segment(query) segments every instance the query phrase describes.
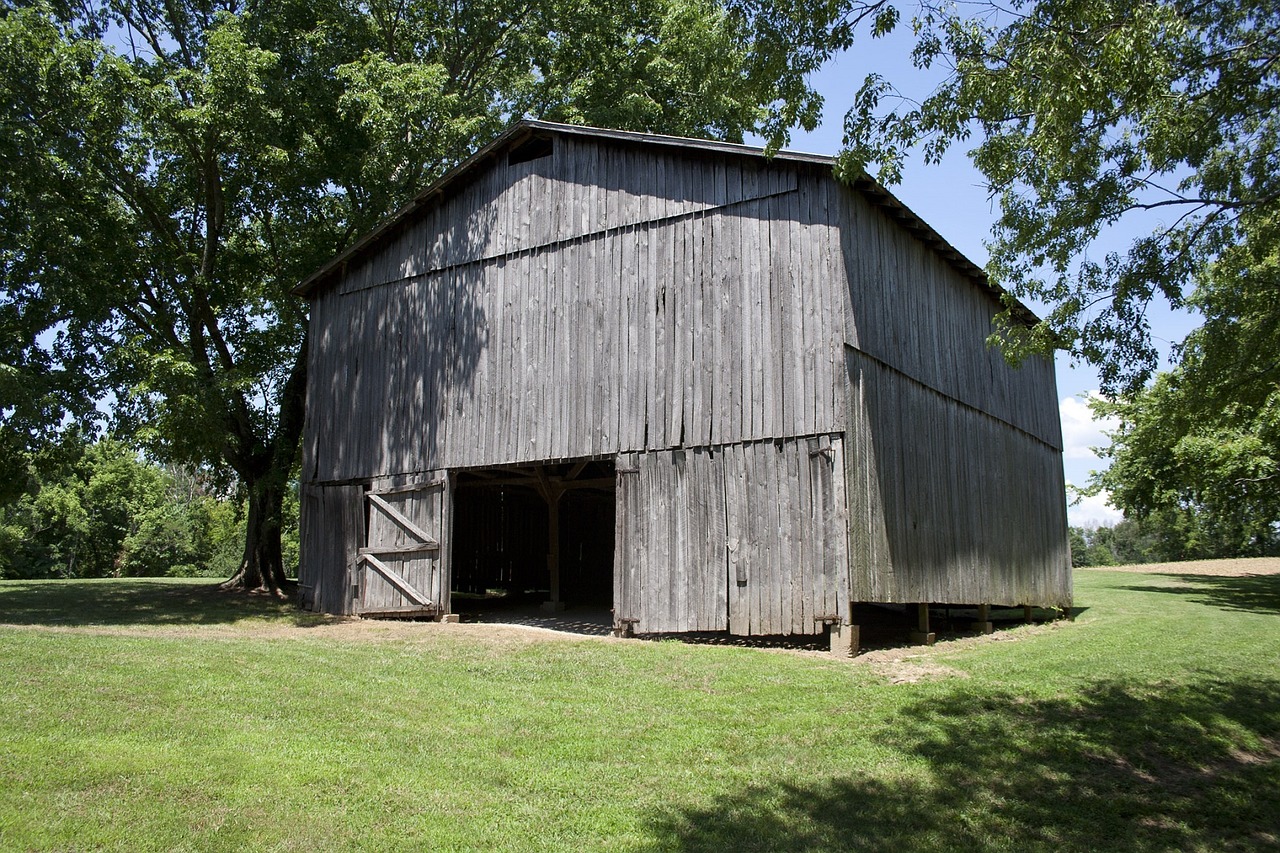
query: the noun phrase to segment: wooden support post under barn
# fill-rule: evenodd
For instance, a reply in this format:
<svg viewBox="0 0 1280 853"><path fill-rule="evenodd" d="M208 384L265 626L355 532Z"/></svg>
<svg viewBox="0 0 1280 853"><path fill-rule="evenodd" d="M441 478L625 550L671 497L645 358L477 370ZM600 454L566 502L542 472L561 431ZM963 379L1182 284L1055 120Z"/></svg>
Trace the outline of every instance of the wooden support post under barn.
<svg viewBox="0 0 1280 853"><path fill-rule="evenodd" d="M860 632L858 624L832 624L829 629L829 636L830 652L837 657L852 657L858 655L860 639Z"/></svg>
<svg viewBox="0 0 1280 853"><path fill-rule="evenodd" d="M916 629L909 634L910 642L917 644L932 645L936 642L936 634L930 630L930 608L928 603L920 603L916 605L917 621Z"/></svg>
<svg viewBox="0 0 1280 853"><path fill-rule="evenodd" d="M990 618L990 605L986 604L982 604L978 606L976 619L970 626L971 631L982 634L989 634L993 632L993 624Z"/></svg>
<svg viewBox="0 0 1280 853"><path fill-rule="evenodd" d="M1032 357L1016 369L985 343L1006 299L1019 323L1036 319L867 175L837 182L829 158L722 143L521 121L421 193L415 200L298 286L310 305L307 413L303 440L301 578L305 606L329 613L449 615L460 579L475 596L494 586L569 606L599 580L611 603L615 630L643 634L716 631L742 635L830 634L842 651L858 640L846 617L854 603L1071 607L1061 435L1052 360Z"/></svg>

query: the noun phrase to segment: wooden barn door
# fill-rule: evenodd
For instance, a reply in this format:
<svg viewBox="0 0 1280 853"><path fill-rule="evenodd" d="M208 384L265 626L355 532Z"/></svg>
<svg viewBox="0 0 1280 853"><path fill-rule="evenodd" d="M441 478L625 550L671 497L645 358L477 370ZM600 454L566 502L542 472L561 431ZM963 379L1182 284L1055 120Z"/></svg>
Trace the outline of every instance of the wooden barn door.
<svg viewBox="0 0 1280 853"><path fill-rule="evenodd" d="M440 615L448 612L450 587L442 540L447 531L448 483L445 477L395 485L380 485L377 481L365 495L367 518L366 544L359 550L358 561L361 568L358 612L364 615Z"/></svg>
<svg viewBox="0 0 1280 853"><path fill-rule="evenodd" d="M363 488L359 485L328 486L304 483L301 488L300 547L299 582L301 606L310 611L346 615L353 613L357 603L353 597L353 580L358 573L357 554L365 539L365 525Z"/></svg>
<svg viewBox="0 0 1280 853"><path fill-rule="evenodd" d="M821 633L828 621L847 619L849 580L848 576L847 511L845 503L843 443L839 436L824 435L778 442L760 442L729 446L724 453L728 550L729 632L738 635L797 635Z"/></svg>
<svg viewBox="0 0 1280 853"><path fill-rule="evenodd" d="M617 490L614 574L615 626L641 633L657 633L725 630L727 614L725 576L725 524L723 474L716 454L704 448L639 454L621 454L616 461Z"/></svg>
<svg viewBox="0 0 1280 853"><path fill-rule="evenodd" d="M848 523L843 474L843 442L838 434L778 441L753 442L716 448L620 455L617 460L617 506L615 560L615 624L638 633L725 631L740 635L821 634L827 622L846 618L848 607Z"/></svg>

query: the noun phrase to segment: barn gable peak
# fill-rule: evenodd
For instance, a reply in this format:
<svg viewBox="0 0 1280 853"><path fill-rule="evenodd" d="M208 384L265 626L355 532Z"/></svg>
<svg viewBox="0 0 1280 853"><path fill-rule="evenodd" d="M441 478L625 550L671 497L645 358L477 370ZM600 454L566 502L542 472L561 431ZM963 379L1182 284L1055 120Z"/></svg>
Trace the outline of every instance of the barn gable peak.
<svg viewBox="0 0 1280 853"><path fill-rule="evenodd" d="M627 147L656 154L695 159L731 158L784 163L824 172L832 180L833 157L785 150L768 157L764 148L734 143L592 127L528 119L520 121L420 192L415 198L297 285L292 293L305 297L342 275L350 265L380 248L413 221L443 203L478 178L500 168L509 169L551 156L559 140ZM917 238L951 266L979 286L1002 298L1006 294L989 282L983 270L952 246L921 218L869 176L864 175L851 182L852 187L891 220ZM1024 322L1031 324L1038 320L1030 310L1018 304L1014 308Z"/></svg>

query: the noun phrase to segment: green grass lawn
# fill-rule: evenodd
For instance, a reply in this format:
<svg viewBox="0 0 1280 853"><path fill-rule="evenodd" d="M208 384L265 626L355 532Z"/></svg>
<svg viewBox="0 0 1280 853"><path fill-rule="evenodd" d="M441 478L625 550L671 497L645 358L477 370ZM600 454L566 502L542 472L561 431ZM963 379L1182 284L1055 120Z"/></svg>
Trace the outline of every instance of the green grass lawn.
<svg viewBox="0 0 1280 853"><path fill-rule="evenodd" d="M1004 630L991 637L940 644L903 663L935 674L918 682L896 679L864 661L842 662L817 655L679 643L538 638L514 628L481 635L463 626L336 626L269 600L225 598L205 585L170 581L0 582L0 850L316 850L359 849L770 850L1280 850L1280 575L1223 579L1090 571L1077 574L1077 621Z"/></svg>

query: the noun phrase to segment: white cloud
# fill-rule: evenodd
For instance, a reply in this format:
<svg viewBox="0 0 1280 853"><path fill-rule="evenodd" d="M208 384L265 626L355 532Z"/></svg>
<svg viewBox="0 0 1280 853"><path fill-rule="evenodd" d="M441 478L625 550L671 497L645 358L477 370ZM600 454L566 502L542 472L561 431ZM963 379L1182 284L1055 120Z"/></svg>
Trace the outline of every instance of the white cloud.
<svg viewBox="0 0 1280 853"><path fill-rule="evenodd" d="M1068 505L1068 522L1071 526L1082 527L1093 527L1114 525L1123 519L1123 514L1108 503L1110 496L1105 491L1097 495L1083 497L1074 505Z"/></svg>
<svg viewBox="0 0 1280 853"><path fill-rule="evenodd" d="M1060 400L1060 410L1064 447L1064 466L1067 483L1088 483L1091 471L1106 468L1106 463L1091 448L1109 446L1110 440L1103 432L1119 427L1118 419L1112 418L1095 420L1087 401L1099 393L1095 390ZM1075 505L1068 507L1068 521L1071 526L1092 527L1115 524L1123 519L1123 514L1108 503L1109 495L1104 492L1098 495L1081 498Z"/></svg>
<svg viewBox="0 0 1280 853"><path fill-rule="evenodd" d="M1060 414L1063 433L1065 459L1078 459L1097 460L1098 456L1091 448L1109 446L1110 440L1104 434L1103 430L1113 430L1120 425L1117 418L1094 419L1092 410L1088 407L1087 399L1095 397L1098 391L1090 391L1078 396L1065 398L1060 401Z"/></svg>

